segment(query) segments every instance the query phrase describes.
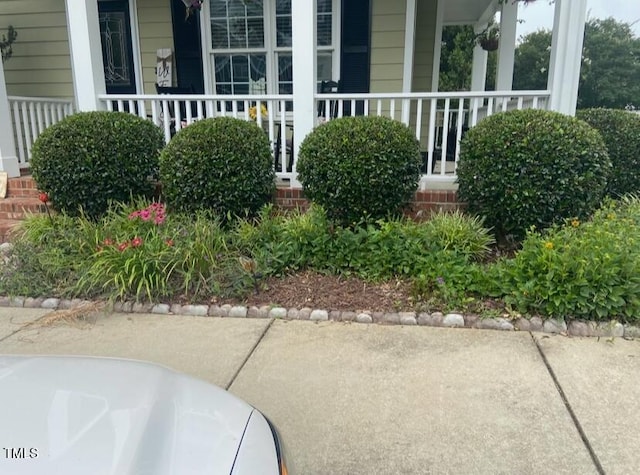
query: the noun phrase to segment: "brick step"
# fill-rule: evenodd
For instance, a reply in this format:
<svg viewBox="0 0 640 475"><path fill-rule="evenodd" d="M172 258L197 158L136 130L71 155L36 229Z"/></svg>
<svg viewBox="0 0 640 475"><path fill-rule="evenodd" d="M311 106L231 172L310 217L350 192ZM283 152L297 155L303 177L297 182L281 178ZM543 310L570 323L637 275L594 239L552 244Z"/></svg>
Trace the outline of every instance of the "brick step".
<svg viewBox="0 0 640 475"><path fill-rule="evenodd" d="M37 198L39 194L39 191L36 184L31 175L23 176L9 179L7 185L7 197L26 197Z"/></svg>
<svg viewBox="0 0 640 475"><path fill-rule="evenodd" d="M25 218L29 214L33 214L46 213L46 206L36 197L11 197L0 200L0 222L6 220L20 220Z"/></svg>

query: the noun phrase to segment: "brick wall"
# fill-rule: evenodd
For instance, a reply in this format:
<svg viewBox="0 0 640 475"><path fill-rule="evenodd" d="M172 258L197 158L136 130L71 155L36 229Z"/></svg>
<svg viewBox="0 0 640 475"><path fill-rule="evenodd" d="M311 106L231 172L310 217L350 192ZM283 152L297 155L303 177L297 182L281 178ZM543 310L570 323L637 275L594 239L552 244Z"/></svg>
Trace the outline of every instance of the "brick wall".
<svg viewBox="0 0 640 475"><path fill-rule="evenodd" d="M411 207L406 214L414 218L428 217L431 212L442 210L450 211L463 207L457 200L457 192L453 190L435 190L433 191L418 191ZM303 195L302 189L286 187L278 187L276 191L275 202L280 208L288 210L299 209L308 209L309 203Z"/></svg>

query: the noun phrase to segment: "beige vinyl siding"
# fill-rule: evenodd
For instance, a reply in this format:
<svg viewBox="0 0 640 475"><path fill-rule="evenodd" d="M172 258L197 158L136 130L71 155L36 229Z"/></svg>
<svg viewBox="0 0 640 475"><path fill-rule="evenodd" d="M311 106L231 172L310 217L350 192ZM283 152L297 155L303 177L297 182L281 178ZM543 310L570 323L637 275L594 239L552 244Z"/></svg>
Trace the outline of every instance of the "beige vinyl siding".
<svg viewBox="0 0 640 475"><path fill-rule="evenodd" d="M416 31L414 50L414 59L412 91L417 92L430 92L432 89L436 21L438 0L417 0L417 8Z"/></svg>
<svg viewBox="0 0 640 475"><path fill-rule="evenodd" d="M170 0L137 0L137 11L139 26L139 33L141 60L144 88L144 93L151 94L155 94L156 70L156 54L158 49L167 48L174 51ZM174 63L174 85L176 81L175 68L175 60Z"/></svg>
<svg viewBox="0 0 640 475"><path fill-rule="evenodd" d="M414 48L414 61L412 83L412 92L428 92L432 91L434 51L435 45L435 35L438 0L417 0L416 34ZM423 107L421 134L420 141L426 151L426 144L428 140L428 129L431 103L425 100ZM415 118L416 112L414 106L412 112L411 123L415 125Z"/></svg>
<svg viewBox="0 0 640 475"><path fill-rule="evenodd" d="M14 26L18 34L17 40L13 45L13 55L4 65L8 95L44 97L73 98L73 88L70 53L66 23L65 0L0 0L0 35L5 34L9 24Z"/></svg>
<svg viewBox="0 0 640 475"><path fill-rule="evenodd" d="M403 73L404 38L406 7L406 1L372 0L371 39L370 91L374 93L402 91Z"/></svg>

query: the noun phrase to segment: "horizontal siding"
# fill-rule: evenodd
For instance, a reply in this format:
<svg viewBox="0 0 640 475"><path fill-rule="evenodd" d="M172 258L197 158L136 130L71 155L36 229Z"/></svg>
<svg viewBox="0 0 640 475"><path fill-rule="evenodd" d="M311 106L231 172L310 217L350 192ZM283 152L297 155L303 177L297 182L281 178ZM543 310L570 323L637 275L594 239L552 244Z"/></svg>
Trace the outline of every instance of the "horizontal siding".
<svg viewBox="0 0 640 475"><path fill-rule="evenodd" d="M73 85L64 0L0 0L0 16L3 28L13 24L18 34L17 40L13 45L13 55L4 65L8 95L69 98L73 97ZM2 29L0 34L6 34L6 29Z"/></svg>
<svg viewBox="0 0 640 475"><path fill-rule="evenodd" d="M432 89L433 67L435 40L436 19L437 15L437 0L417 0L417 8L416 31L414 50L414 62L412 82L412 92L430 92ZM430 110L430 102L423 102L422 125L420 133L421 139L421 144L426 145L428 138L428 133ZM413 127L416 122L416 110L414 105L411 115L411 123Z"/></svg>
<svg viewBox="0 0 640 475"><path fill-rule="evenodd" d="M417 7L416 34L415 38L414 53L413 85L412 90L415 92L430 92L432 88L433 66L433 61L435 42L436 14L437 10L437 0L417 0Z"/></svg>
<svg viewBox="0 0 640 475"><path fill-rule="evenodd" d="M144 92L149 94L155 93L156 71L155 69L156 65L157 50L163 48L174 50L171 13L170 0L137 0L137 10L139 25L139 29L142 69L144 88Z"/></svg>
<svg viewBox="0 0 640 475"><path fill-rule="evenodd" d="M405 18L406 5L405 1L373 0L372 6L371 37L371 78L370 89L372 93L385 92L398 92L402 90Z"/></svg>

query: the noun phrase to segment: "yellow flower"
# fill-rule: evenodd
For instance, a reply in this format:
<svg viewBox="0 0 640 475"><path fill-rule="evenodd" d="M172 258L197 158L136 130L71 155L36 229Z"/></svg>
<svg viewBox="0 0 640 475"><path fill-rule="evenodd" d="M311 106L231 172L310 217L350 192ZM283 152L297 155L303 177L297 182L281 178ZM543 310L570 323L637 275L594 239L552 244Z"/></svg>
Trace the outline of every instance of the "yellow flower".
<svg viewBox="0 0 640 475"><path fill-rule="evenodd" d="M545 241L544 247L547 249L552 249L554 248L554 244L552 242L548 241L546 243Z"/></svg>
<svg viewBox="0 0 640 475"><path fill-rule="evenodd" d="M579 226L580 225L580 221L576 219L575 219L571 221L571 226L574 227L574 228Z"/></svg>
<svg viewBox="0 0 640 475"><path fill-rule="evenodd" d="M257 107L256 105L249 107L249 117L253 120L257 120ZM268 116L268 112L267 108L265 104L261 104L261 114L263 118L269 117Z"/></svg>

